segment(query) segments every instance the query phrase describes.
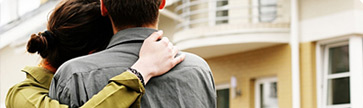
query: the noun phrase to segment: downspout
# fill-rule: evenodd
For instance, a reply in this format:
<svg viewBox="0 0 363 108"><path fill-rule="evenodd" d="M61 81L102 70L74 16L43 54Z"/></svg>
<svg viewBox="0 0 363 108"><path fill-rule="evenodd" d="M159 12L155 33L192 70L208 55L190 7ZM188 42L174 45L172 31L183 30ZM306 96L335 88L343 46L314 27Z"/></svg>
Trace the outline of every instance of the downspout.
<svg viewBox="0 0 363 108"><path fill-rule="evenodd" d="M299 17L298 4L298 0L291 0L291 23L290 27L291 35L290 41L291 51L291 63L292 81L292 108L300 108L300 70L299 49Z"/></svg>

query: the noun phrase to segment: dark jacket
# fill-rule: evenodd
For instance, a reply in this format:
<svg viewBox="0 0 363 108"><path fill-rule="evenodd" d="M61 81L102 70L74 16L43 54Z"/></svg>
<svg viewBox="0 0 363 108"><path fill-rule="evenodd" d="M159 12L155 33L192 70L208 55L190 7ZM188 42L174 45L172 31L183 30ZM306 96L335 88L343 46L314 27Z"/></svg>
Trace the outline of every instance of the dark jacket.
<svg viewBox="0 0 363 108"><path fill-rule="evenodd" d="M82 105L94 95L98 93L102 88L108 84L109 79L123 72L137 61L139 52L144 39L157 30L146 28L132 28L130 29L122 30L113 36L106 50L93 54L73 59L63 64L58 70L54 76L49 93L51 97L58 100L62 103L67 104L73 107L78 107ZM179 107L184 108L216 108L216 92L213 77L210 69L207 63L201 58L193 54L185 53L186 57L184 61L176 66L167 73L161 76L152 78L145 87L146 92L141 101L141 107L150 108L167 108L171 107L175 108Z"/></svg>

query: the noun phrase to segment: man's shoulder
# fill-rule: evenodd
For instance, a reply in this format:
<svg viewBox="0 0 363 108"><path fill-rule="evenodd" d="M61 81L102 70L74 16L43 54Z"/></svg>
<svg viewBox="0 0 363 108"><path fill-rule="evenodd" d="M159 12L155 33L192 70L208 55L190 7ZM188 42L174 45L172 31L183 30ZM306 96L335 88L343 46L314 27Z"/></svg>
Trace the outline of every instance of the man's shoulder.
<svg viewBox="0 0 363 108"><path fill-rule="evenodd" d="M208 64L204 59L197 55L191 53L185 52L181 52L181 53L186 55L185 59L178 65L177 66L176 68L183 67L199 68L203 69L204 70L210 70L210 68Z"/></svg>
<svg viewBox="0 0 363 108"><path fill-rule="evenodd" d="M197 55L190 53L185 52L181 52L181 54L185 54L186 55L185 59L181 63L177 65L172 69L171 69L169 73L168 73L163 76L174 77L180 77L181 75L197 77L212 77L211 69L210 68L208 64L204 59Z"/></svg>
<svg viewBox="0 0 363 108"><path fill-rule="evenodd" d="M153 77L148 83L145 88L147 93L142 97L141 106L144 107L163 107L178 106L182 105L185 107L192 107L213 108L215 104L216 93L215 92L214 80L210 69L206 61L202 58L196 55L191 53L181 52L181 54L185 54L186 56L183 62L180 63L167 73L158 77ZM165 100L163 101L157 101L159 100Z"/></svg>

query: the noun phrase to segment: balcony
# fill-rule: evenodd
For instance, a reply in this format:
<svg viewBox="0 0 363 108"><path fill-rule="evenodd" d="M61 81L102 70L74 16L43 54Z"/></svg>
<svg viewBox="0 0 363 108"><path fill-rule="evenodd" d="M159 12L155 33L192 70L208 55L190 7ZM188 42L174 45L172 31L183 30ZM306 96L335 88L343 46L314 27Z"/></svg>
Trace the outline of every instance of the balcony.
<svg viewBox="0 0 363 108"><path fill-rule="evenodd" d="M182 50L195 53L205 58L207 58L241 52L252 50L275 45L287 43L289 42L290 28L290 9L288 0L213 0L182 0L176 4L175 10L174 12L180 16L183 20L176 25L176 32L173 37L173 42Z"/></svg>

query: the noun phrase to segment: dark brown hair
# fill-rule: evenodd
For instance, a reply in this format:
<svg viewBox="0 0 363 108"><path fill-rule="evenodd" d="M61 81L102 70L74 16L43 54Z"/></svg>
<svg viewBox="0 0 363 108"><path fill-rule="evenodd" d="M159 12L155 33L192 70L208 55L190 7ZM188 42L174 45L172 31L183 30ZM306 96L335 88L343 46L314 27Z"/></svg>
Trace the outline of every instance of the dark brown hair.
<svg viewBox="0 0 363 108"><path fill-rule="evenodd" d="M106 47L110 40L113 34L111 22L110 22L109 18L101 16L99 0L62 0L57 6L49 18L46 32L31 35L31 37L27 45L27 51L31 53L38 53L43 58L47 60L53 67L57 68L66 61L73 58L80 56L89 54L89 52L94 51L98 51L102 50Z"/></svg>
<svg viewBox="0 0 363 108"><path fill-rule="evenodd" d="M159 10L159 6L161 2L161 0L103 0L106 8L116 28L122 28L126 26L130 26L139 27L146 25L150 25L155 24L158 18Z"/></svg>

